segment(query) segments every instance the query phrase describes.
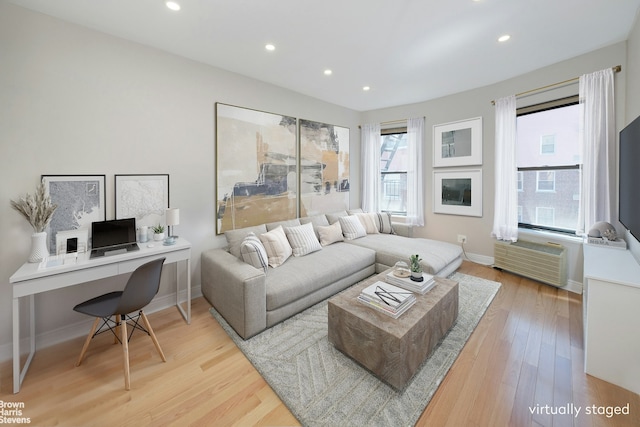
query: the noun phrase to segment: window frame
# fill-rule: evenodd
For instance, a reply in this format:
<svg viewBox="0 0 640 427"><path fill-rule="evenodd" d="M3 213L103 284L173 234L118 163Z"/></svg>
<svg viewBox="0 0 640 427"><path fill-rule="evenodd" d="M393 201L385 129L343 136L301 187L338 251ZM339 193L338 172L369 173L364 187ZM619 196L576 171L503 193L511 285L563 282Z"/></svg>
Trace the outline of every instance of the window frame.
<svg viewBox="0 0 640 427"><path fill-rule="evenodd" d="M516 109L516 117L537 113L554 109L566 107L579 104L579 96L576 95L567 97ZM523 229L547 231L569 235L575 235L576 229L568 229L542 225L525 223L518 221L518 227ZM518 174L526 172L537 171L580 170L581 164L578 163L570 165L534 167L517 167ZM555 191L555 172L554 175L554 190L545 190L539 191L549 193ZM538 191L538 174L536 174L536 191ZM542 154L542 140L539 146ZM554 154L556 146L554 139ZM546 210L551 207L545 207ZM554 213L554 221L555 219L555 211ZM555 207L550 208L555 209Z"/></svg>
<svg viewBox="0 0 640 427"><path fill-rule="evenodd" d="M383 188L384 177L387 175L402 175L407 176L407 170L401 171L384 171L380 170L380 184L379 197L377 209L380 212L384 212L389 213L394 216L406 217L407 213L406 211L391 210L382 208L382 204L384 196ZM388 135L405 134L409 133L407 127L395 127L393 128L381 129L380 134L380 145L379 147L381 150L382 146L384 137ZM407 193L407 199L409 196Z"/></svg>

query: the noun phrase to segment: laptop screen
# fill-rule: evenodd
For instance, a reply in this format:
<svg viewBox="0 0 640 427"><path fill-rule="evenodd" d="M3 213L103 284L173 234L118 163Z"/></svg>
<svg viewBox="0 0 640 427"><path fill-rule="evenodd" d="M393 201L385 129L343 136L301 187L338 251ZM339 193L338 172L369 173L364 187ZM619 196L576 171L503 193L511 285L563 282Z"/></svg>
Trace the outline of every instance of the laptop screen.
<svg viewBox="0 0 640 427"><path fill-rule="evenodd" d="M112 220L96 222L92 222L92 249L101 248L136 242L136 235L135 218L130 218L128 219Z"/></svg>

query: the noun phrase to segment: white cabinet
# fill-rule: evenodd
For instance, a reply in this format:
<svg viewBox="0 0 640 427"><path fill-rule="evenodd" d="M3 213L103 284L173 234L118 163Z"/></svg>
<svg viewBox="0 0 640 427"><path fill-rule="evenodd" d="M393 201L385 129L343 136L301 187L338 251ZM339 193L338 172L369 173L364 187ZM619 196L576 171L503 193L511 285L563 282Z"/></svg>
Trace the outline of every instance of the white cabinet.
<svg viewBox="0 0 640 427"><path fill-rule="evenodd" d="M640 266L629 251L612 248L603 248L584 244L584 292L583 297L584 313L585 361L586 373L640 394Z"/></svg>

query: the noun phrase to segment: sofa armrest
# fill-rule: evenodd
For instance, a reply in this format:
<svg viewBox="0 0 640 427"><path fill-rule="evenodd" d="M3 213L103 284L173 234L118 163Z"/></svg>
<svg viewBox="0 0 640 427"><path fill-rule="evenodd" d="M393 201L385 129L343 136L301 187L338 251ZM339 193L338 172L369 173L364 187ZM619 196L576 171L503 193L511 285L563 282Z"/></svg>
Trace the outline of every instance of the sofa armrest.
<svg viewBox="0 0 640 427"><path fill-rule="evenodd" d="M242 338L246 339L266 329L266 277L264 272L244 262L223 249L212 249L201 253L201 272L202 292L205 297Z"/></svg>
<svg viewBox="0 0 640 427"><path fill-rule="evenodd" d="M396 234L400 236L407 237L413 237L413 226L409 224L396 222L392 222L392 226Z"/></svg>

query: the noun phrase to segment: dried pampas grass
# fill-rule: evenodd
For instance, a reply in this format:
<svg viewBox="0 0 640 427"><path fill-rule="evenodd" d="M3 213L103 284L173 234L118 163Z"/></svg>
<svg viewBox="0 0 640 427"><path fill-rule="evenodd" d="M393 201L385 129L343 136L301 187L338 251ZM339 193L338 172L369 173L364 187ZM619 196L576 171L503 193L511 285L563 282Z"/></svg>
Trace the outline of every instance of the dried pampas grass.
<svg viewBox="0 0 640 427"><path fill-rule="evenodd" d="M17 200L11 200L11 206L23 216L30 224L37 233L44 231L50 222L54 213L58 206L52 203L50 197L46 194L44 182L41 182L38 186L34 196L29 194Z"/></svg>

